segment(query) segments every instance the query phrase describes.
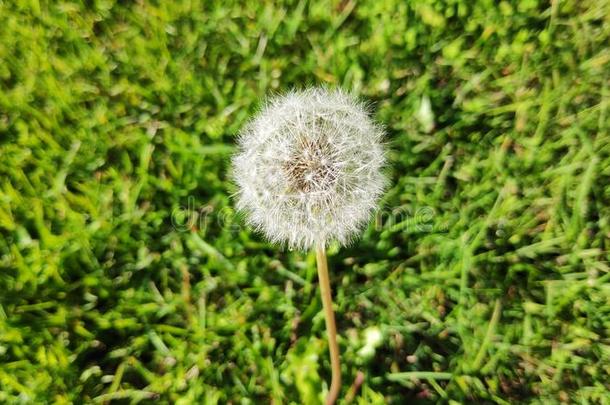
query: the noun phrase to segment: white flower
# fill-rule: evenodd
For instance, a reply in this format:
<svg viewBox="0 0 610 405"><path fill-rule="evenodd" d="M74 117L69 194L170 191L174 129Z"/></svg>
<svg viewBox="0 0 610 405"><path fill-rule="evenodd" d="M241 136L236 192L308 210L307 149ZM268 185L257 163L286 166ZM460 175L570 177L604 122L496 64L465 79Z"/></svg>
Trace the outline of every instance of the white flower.
<svg viewBox="0 0 610 405"><path fill-rule="evenodd" d="M237 154L233 157L233 177L239 188L237 195L237 208L246 214L248 223L260 231L271 241L302 249L323 246L334 240L346 245L367 224L387 181L381 171L386 161L382 144L383 130L371 120L364 105L342 91L317 88L303 91L296 91L271 99L257 116L244 128L239 137Z"/></svg>

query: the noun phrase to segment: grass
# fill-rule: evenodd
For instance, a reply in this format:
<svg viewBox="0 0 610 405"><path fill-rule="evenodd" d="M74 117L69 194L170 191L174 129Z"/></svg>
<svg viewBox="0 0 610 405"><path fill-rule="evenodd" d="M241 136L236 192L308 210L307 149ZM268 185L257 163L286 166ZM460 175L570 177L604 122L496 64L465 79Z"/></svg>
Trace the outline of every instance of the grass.
<svg viewBox="0 0 610 405"><path fill-rule="evenodd" d="M610 4L607 0L505 1L297 1L273 5L262 2L137 2L89 1L83 3L32 1L0 2L0 403L319 403L330 372L313 254L276 249L244 226L232 207L228 162L237 132L267 94L312 84L340 85L371 101L376 118L388 128L391 185L380 213L355 246L329 249L345 385L341 394L356 403L610 403L610 147L609 122Z"/></svg>

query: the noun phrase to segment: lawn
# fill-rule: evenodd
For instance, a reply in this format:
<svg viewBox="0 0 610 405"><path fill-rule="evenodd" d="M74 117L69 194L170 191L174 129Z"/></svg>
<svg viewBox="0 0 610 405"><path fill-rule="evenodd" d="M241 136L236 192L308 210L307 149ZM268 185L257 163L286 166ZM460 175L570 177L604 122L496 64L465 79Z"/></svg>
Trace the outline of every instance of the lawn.
<svg viewBox="0 0 610 405"><path fill-rule="evenodd" d="M610 4L609 0L501 1L484 0L235 2L195 1L84 2L0 1L0 404L141 403L199 404L321 403L331 375L314 254L270 245L235 212L230 166L237 133L268 95L311 85L343 87L370 104L374 119L386 126L389 186L378 213L360 239L348 247L330 246L329 256L344 380L341 403L374 404L389 403L610 404Z"/></svg>

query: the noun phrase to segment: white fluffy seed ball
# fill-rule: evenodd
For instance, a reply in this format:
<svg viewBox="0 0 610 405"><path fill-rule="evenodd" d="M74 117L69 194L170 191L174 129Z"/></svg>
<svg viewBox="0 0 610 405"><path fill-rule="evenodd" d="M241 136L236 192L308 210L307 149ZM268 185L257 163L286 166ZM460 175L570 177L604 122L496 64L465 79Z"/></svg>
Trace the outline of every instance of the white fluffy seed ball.
<svg viewBox="0 0 610 405"><path fill-rule="evenodd" d="M233 177L238 186L237 208L246 214L247 222L261 232L271 241L286 245L291 248L308 249L335 241L345 245L357 235L367 223L386 185L386 180L381 170L386 161L382 143L383 129L371 120L366 107L344 91L315 88L302 91L296 91L271 99L240 133L238 140L238 151L233 158Z"/></svg>

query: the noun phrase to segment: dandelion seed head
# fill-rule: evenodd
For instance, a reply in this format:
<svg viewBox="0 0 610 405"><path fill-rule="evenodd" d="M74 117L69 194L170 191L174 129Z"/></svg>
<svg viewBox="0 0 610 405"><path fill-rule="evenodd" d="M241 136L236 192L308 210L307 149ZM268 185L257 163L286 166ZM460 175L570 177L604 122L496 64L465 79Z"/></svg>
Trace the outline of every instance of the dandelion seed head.
<svg viewBox="0 0 610 405"><path fill-rule="evenodd" d="M267 237L270 241L286 245L291 248L306 249L336 241L344 245L350 242L367 223L386 185L386 179L382 173L385 157L382 143L383 129L372 121L365 106L344 91L316 88L302 91L296 91L271 99L241 132L238 141L238 150L233 159L233 178L239 189L237 196L237 208L245 213L248 223Z"/></svg>

